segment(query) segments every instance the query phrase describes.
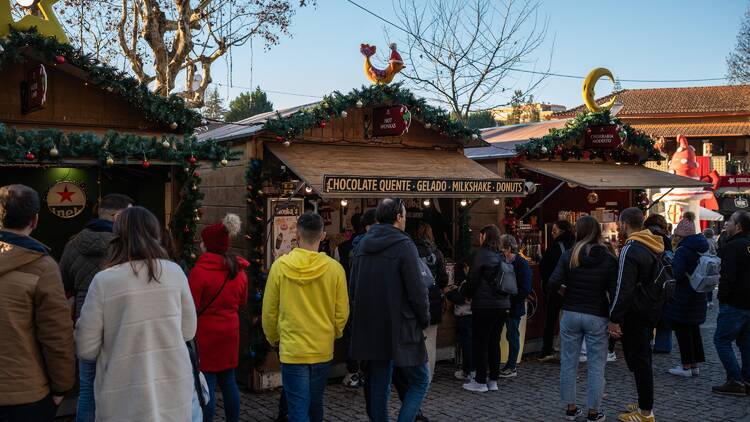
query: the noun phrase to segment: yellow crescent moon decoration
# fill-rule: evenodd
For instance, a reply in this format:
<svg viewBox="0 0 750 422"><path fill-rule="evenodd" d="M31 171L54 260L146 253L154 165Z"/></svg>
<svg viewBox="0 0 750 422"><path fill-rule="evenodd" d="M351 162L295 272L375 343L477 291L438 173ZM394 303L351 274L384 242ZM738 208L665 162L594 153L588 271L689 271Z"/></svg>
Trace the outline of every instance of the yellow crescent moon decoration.
<svg viewBox="0 0 750 422"><path fill-rule="evenodd" d="M605 76L609 78L615 84L615 80L612 73L607 68L597 68L588 73L584 81L582 92L584 102L589 111L594 112L611 109L615 102L617 96L614 96L607 102L601 105L597 104L595 98L595 86L598 80Z"/></svg>
<svg viewBox="0 0 750 422"><path fill-rule="evenodd" d="M64 31L62 26L57 18L52 6L60 0L42 0L34 5L40 11L42 16L36 16L32 14L28 14L18 21L14 21L11 12L10 0L0 0L0 37L8 36L11 27L17 30L24 31L28 30L32 27L36 27L39 34L56 38L58 42L67 44L69 41Z"/></svg>

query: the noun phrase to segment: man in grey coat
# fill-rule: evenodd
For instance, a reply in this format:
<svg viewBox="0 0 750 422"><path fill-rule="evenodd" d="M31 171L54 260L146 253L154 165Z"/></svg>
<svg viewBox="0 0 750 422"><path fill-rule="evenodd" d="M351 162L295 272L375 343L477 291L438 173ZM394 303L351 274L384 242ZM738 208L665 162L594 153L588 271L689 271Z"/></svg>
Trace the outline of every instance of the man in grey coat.
<svg viewBox="0 0 750 422"><path fill-rule="evenodd" d="M429 387L429 372L423 330L429 326L430 320L428 295L426 279L432 277L427 267L422 265L416 246L409 236L404 233L406 222L406 207L401 199L384 199L377 208L376 217L379 224L374 225L361 240L352 257L350 292L351 302L351 359L365 361L370 393L370 417L373 422L388 422L388 401L392 374L394 366L399 368L405 376L408 385L399 416L399 421L414 421Z"/></svg>

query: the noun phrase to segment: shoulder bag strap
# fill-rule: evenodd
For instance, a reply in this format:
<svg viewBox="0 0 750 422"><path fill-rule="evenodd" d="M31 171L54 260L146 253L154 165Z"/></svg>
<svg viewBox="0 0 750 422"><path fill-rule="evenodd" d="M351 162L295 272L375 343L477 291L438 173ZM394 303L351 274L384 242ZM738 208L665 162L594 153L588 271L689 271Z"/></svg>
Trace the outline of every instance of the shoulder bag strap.
<svg viewBox="0 0 750 422"><path fill-rule="evenodd" d="M201 310L196 313L198 317L204 313L218 297L222 292L224 288L229 280L230 276L229 271L221 287L218 291L211 299Z"/></svg>

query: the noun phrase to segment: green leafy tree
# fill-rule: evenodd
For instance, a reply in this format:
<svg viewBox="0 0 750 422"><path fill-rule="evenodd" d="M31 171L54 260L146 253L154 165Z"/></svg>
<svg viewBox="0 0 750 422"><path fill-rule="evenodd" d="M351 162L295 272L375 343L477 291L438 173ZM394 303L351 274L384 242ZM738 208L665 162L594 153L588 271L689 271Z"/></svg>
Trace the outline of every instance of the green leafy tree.
<svg viewBox="0 0 750 422"><path fill-rule="evenodd" d="M225 114L227 111L224 107L224 101L221 97L219 93L218 88L214 88L211 92L210 90L205 101L205 105L202 109L202 114L208 119L219 120L223 119Z"/></svg>
<svg viewBox="0 0 750 422"><path fill-rule="evenodd" d="M509 125L521 123L522 110L522 106L524 102L525 98L524 92L521 90L515 90L512 98L510 103L512 107L512 111L505 123Z"/></svg>
<svg viewBox="0 0 750 422"><path fill-rule="evenodd" d="M495 120L491 111L486 110L486 111L473 112L468 115L468 127L472 129L479 129L498 126Z"/></svg>
<svg viewBox="0 0 750 422"><path fill-rule="evenodd" d="M728 73L729 82L741 84L750 83L750 6L746 12L737 37L737 42L734 51L730 53L727 59Z"/></svg>
<svg viewBox="0 0 750 422"><path fill-rule="evenodd" d="M526 104L528 110L529 116L529 122L540 122L540 110L538 106L534 103L534 99L533 95L529 95Z"/></svg>
<svg viewBox="0 0 750 422"><path fill-rule="evenodd" d="M260 89L259 86L252 92L246 92L241 94L229 103L229 110L225 116L225 120L231 122L235 122L261 113L268 112L273 110L273 104L268 100L265 92Z"/></svg>

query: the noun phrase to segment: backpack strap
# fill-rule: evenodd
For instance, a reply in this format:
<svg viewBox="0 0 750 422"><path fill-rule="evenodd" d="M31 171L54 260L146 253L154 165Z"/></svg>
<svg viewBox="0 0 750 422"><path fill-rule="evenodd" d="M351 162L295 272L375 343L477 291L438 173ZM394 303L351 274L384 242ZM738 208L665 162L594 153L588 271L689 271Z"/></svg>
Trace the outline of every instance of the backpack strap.
<svg viewBox="0 0 750 422"><path fill-rule="evenodd" d="M200 317L214 302L219 296L222 292L224 288L229 280L230 276L230 273L228 272L226 277L222 285L215 295L214 295L211 299L201 310L197 312L197 317Z"/></svg>

